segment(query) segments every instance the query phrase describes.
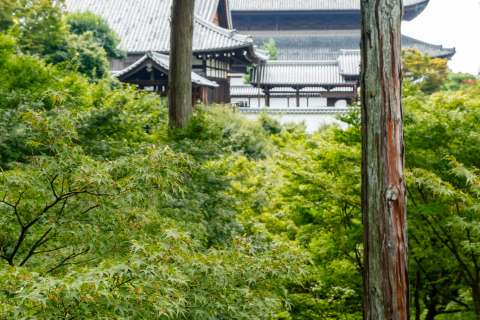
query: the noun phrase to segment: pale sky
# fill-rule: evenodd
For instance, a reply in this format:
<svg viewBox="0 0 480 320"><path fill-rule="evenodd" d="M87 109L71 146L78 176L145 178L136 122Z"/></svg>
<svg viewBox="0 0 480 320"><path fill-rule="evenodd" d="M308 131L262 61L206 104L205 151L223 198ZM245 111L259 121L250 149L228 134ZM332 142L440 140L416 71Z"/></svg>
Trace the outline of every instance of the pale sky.
<svg viewBox="0 0 480 320"><path fill-rule="evenodd" d="M467 72L477 75L480 71L480 0L430 0L430 3L424 12L411 22L404 22L402 32L406 35L428 42L435 44L441 44L445 47L455 47L457 52L450 64L450 68L456 72Z"/></svg>

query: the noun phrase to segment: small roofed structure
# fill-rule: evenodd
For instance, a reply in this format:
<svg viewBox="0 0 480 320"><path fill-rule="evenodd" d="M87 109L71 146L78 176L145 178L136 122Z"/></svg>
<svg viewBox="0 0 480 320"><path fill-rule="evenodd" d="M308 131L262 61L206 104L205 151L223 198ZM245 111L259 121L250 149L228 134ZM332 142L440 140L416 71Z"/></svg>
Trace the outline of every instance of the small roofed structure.
<svg viewBox="0 0 480 320"><path fill-rule="evenodd" d="M290 107L292 98L295 102L293 105L323 107L341 105L357 99L357 88L359 84L360 61L361 21L360 0L230 0L233 23L234 27L242 32L250 34L259 47L274 40L276 49L275 61L268 61L265 66L260 65L254 70L251 77L254 81L252 88L248 89L248 85L241 81L242 74L231 80L231 98L235 104L257 108L268 105L274 108ZM414 48L425 54L438 58L451 58L455 53L455 49L427 43L407 36L402 36L402 44L405 49ZM404 20L412 20L425 10L430 0L404 0ZM326 84L327 79L332 83ZM318 73L324 73L319 77Z"/></svg>
<svg viewBox="0 0 480 320"><path fill-rule="evenodd" d="M148 53L131 65L124 69L114 73L114 76L123 82L137 85L140 89L157 92L164 96L168 94L169 59L169 56L154 52L148 52ZM217 88L218 84L201 76L194 72L191 75L192 80L193 94L192 98L194 102L201 101L208 102L209 91L213 88Z"/></svg>
<svg viewBox="0 0 480 320"><path fill-rule="evenodd" d="M289 99L294 93L295 97L295 106L300 107L302 97L306 99L307 107L311 98L325 98L327 106L335 106L336 102L340 100L344 100L349 103L357 99L357 92L360 69L360 50L344 50L337 60L304 61L306 60L288 61L283 60L270 61L265 64L259 65L252 73L252 85L261 89L264 97L266 106L271 106L271 97ZM248 92L246 86L241 86L244 93ZM284 105L291 105L288 99ZM241 92L238 89L236 94Z"/></svg>
<svg viewBox="0 0 480 320"><path fill-rule="evenodd" d="M219 85L208 91L208 96L202 96L202 103L223 103L230 102L230 89L229 74L233 65L245 72L250 65L261 62L263 58L256 53L253 40L250 36L241 35L236 31L224 28L231 26L231 18L227 0L197 0L195 10L193 44L193 70L195 74ZM91 12L104 18L120 38L120 49L126 51L127 57L123 59L111 59L111 68L113 73L118 73L127 69L152 52L168 55L170 51L170 20L172 0L65 0L67 10L71 12ZM146 79L136 79L137 83ZM135 73L139 76L144 74ZM134 79L129 79L133 83Z"/></svg>

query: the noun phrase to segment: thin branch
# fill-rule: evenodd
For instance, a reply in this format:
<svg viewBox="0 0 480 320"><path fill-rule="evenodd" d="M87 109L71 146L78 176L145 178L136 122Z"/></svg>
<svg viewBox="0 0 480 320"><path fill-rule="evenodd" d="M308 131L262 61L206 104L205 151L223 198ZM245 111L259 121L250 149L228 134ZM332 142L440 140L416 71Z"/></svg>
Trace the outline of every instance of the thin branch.
<svg viewBox="0 0 480 320"><path fill-rule="evenodd" d="M470 306L467 304L457 299L452 297L453 298L450 298L452 301L462 306L468 310L465 311L469 311L470 310Z"/></svg>
<svg viewBox="0 0 480 320"><path fill-rule="evenodd" d="M47 271L46 274L47 274L51 273L64 266L69 264L69 261L81 255L83 255L89 252L90 248L88 248L80 252L76 253L75 252L62 259L57 265Z"/></svg>
<svg viewBox="0 0 480 320"><path fill-rule="evenodd" d="M436 236L450 251L456 259L462 266L465 270L470 281L474 281L473 275L471 273L468 267L459 254L454 243L453 244L451 238L449 238L448 234L449 233L445 234L445 230L440 226L439 227L442 232L448 238L446 239L445 239L441 236L440 235L438 231L429 220L429 219L425 217L422 215L420 215L427 223L430 227Z"/></svg>
<svg viewBox="0 0 480 320"><path fill-rule="evenodd" d="M66 207L68 200L69 199L65 199L62 204L62 205L60 209L57 213L57 217L60 217L63 213Z"/></svg>
<svg viewBox="0 0 480 320"><path fill-rule="evenodd" d="M94 205L92 206L80 213L80 215L84 215L93 210L100 207L100 205L96 204L98 205Z"/></svg>
<svg viewBox="0 0 480 320"><path fill-rule="evenodd" d="M409 197L409 200L411 200L413 205L415 206L413 207L418 207L414 196L410 189L411 188L406 187L407 192Z"/></svg>
<svg viewBox="0 0 480 320"><path fill-rule="evenodd" d="M35 254L35 250L50 240L51 239L47 238L49 234L53 229L53 227L51 227L45 232L43 234L33 245L30 249L28 253L25 257L20 264L20 266L24 266L27 261Z"/></svg>
<svg viewBox="0 0 480 320"><path fill-rule="evenodd" d="M17 221L22 228L24 227L24 224L18 211L18 207L20 203L23 198L23 196L26 192L26 190L25 190L20 193L18 198L16 202L13 204L10 203L6 201L6 198L7 194L6 192L2 200L0 200L0 203L2 203L8 206L13 209L13 211L16 217Z"/></svg>
<svg viewBox="0 0 480 320"><path fill-rule="evenodd" d="M136 277L130 277L132 278L127 278L127 279L114 285L110 290L111 292L121 287L122 286L131 282L136 279L134 278Z"/></svg>
<svg viewBox="0 0 480 320"><path fill-rule="evenodd" d="M475 253L472 247L470 245L470 251L473 263L475 267L475 270L480 270L479 267L479 265L477 259L478 258ZM467 228L467 237L470 244L472 243L471 232L470 234L470 229Z"/></svg>
<svg viewBox="0 0 480 320"><path fill-rule="evenodd" d="M55 198L58 198L57 191L56 193L55 185L54 185L57 178L58 178L58 174L56 175L51 179L49 185L50 183L50 187Z"/></svg>

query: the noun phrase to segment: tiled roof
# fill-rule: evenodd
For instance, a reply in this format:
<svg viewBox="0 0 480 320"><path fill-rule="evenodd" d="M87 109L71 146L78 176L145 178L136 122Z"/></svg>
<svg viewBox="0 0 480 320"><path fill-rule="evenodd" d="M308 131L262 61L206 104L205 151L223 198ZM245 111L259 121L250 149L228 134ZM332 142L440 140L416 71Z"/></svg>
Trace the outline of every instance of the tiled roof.
<svg viewBox="0 0 480 320"><path fill-rule="evenodd" d="M456 48L446 48L441 45L436 45L432 44L406 36L402 36L402 44L403 48L413 49L417 49L422 53L430 55L431 57L446 58L451 58L456 52Z"/></svg>
<svg viewBox="0 0 480 320"><path fill-rule="evenodd" d="M268 61L266 64L258 66L253 75L253 79L252 83L259 85L264 84L280 86L288 86L288 85L305 87L312 86L312 87L326 85L330 86L355 84L360 72L361 57L360 50L342 50L336 60L308 61Z"/></svg>
<svg viewBox="0 0 480 320"><path fill-rule="evenodd" d="M168 52L170 45L170 20L172 0L66 0L66 7L69 12L84 11L89 11L104 18L121 39L120 48L130 53L155 51L160 52ZM231 50L239 48L252 47L252 38L241 35L234 31L221 28L206 20L214 13L213 9L218 1L208 0L197 0L196 13L198 14L195 18L193 48L195 52Z"/></svg>
<svg viewBox="0 0 480 320"><path fill-rule="evenodd" d="M347 85L352 83L345 80L341 73L340 67L338 61L270 61L264 65L258 66L251 83L259 86L266 85L277 87L288 86L324 86Z"/></svg>
<svg viewBox="0 0 480 320"><path fill-rule="evenodd" d="M218 5L219 7L219 1L221 0L196 0L195 3L195 14L201 17L207 21L208 21L212 22L217 11Z"/></svg>
<svg viewBox="0 0 480 320"><path fill-rule="evenodd" d="M134 63L128 67L123 70L119 71L114 74L115 77L119 78L125 75L134 70L145 62L145 61L150 60L160 68L164 72L168 73L169 69L169 56L153 52L149 52ZM192 71L192 83L196 84L200 86L211 87L218 87L217 83L209 80L199 75Z"/></svg>
<svg viewBox="0 0 480 320"><path fill-rule="evenodd" d="M359 50L361 38L359 30L324 30L308 31L302 30L300 31L248 31L254 38L257 45L260 46L266 41L270 39L274 39L278 50L277 56L279 60L336 60L340 54L342 49L352 50ZM402 44L404 48L416 48L423 53L428 54L434 57L450 57L455 53L455 49L451 48L444 48L443 46L430 44L407 36L402 36Z"/></svg>
<svg viewBox="0 0 480 320"><path fill-rule="evenodd" d="M260 88L256 88L250 85L238 85L236 86L231 86L230 89L230 94L232 97L245 96L264 96L263 92Z"/></svg>
<svg viewBox="0 0 480 320"><path fill-rule="evenodd" d="M230 0L231 11L289 11L293 10L298 11L305 11L316 10L320 11L327 10L360 10L360 0ZM404 6L414 6L430 1L428 0L404 0Z"/></svg>
<svg viewBox="0 0 480 320"><path fill-rule="evenodd" d="M361 61L361 57L360 50L341 50L341 53L337 60L340 68L340 73L344 76L360 76Z"/></svg>

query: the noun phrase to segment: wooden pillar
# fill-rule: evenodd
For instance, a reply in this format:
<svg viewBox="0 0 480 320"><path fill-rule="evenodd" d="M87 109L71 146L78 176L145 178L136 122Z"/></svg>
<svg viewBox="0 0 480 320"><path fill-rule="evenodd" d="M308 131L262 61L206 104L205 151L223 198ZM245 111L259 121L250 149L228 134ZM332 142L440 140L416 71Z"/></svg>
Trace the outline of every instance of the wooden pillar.
<svg viewBox="0 0 480 320"><path fill-rule="evenodd" d="M296 92L296 106L297 108L300 107L300 90L299 88L295 88Z"/></svg>
<svg viewBox="0 0 480 320"><path fill-rule="evenodd" d="M270 88L264 88L265 97L265 101L266 107L270 107Z"/></svg>
<svg viewBox="0 0 480 320"><path fill-rule="evenodd" d="M409 312L406 215L406 191L404 173L404 152L401 65L401 38L402 0L361 0L362 26L362 70L361 74L362 102L362 205L364 228L364 320L409 320Z"/></svg>
<svg viewBox="0 0 480 320"><path fill-rule="evenodd" d="M356 85L355 84L353 88L354 92L353 91L354 95L354 96L352 100L354 102L358 102L359 98L358 93L358 86Z"/></svg>

